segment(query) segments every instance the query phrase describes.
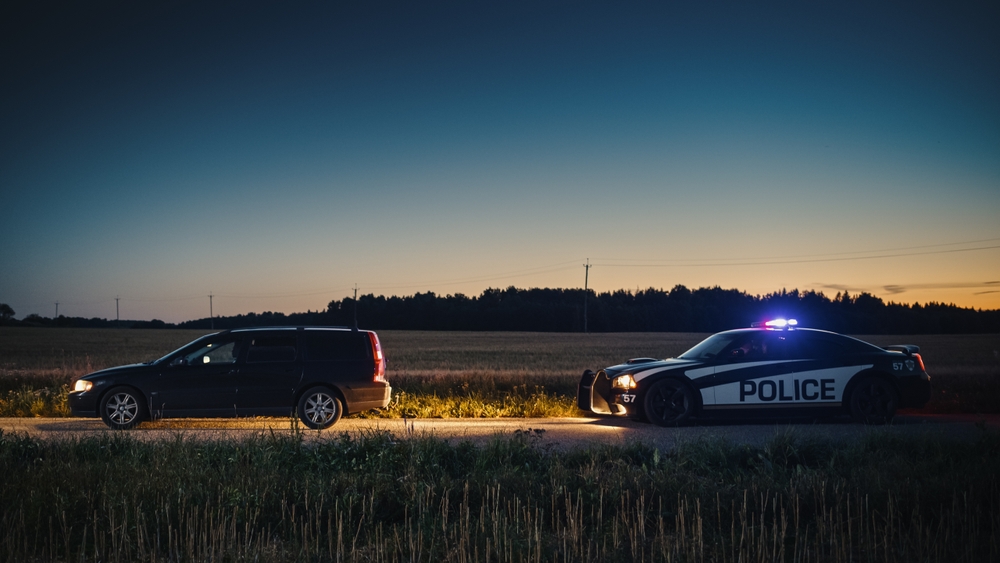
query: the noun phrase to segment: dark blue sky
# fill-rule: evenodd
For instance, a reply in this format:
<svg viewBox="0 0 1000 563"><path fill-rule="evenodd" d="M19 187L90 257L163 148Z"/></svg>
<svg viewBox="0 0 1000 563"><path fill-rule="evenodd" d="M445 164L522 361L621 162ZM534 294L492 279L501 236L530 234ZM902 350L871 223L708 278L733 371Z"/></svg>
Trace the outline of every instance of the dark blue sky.
<svg viewBox="0 0 1000 563"><path fill-rule="evenodd" d="M1000 20L996 3L638 4L549 2L347 3L42 3L0 8L3 74L0 168L0 298L19 314L68 315L112 317L118 295L124 317L181 320L206 315L210 291L218 314L316 309L360 286L362 293L477 293L488 286L582 287L584 260L591 260L590 285L597 289L718 285L760 293L785 288L868 291L896 301L943 301L1000 309L1000 187Z"/></svg>

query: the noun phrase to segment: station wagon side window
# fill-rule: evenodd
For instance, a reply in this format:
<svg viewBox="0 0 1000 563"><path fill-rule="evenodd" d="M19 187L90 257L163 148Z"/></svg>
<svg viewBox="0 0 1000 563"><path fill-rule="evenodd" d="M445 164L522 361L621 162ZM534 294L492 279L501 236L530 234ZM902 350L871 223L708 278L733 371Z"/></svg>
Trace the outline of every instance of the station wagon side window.
<svg viewBox="0 0 1000 563"><path fill-rule="evenodd" d="M220 364L230 364L236 362L239 354L238 340L209 343L188 354L183 357L187 365Z"/></svg>
<svg viewBox="0 0 1000 563"><path fill-rule="evenodd" d="M295 360L297 355L297 348L296 335L290 335L268 336L259 336L255 337L251 340L247 356L247 363L280 362L290 362Z"/></svg>

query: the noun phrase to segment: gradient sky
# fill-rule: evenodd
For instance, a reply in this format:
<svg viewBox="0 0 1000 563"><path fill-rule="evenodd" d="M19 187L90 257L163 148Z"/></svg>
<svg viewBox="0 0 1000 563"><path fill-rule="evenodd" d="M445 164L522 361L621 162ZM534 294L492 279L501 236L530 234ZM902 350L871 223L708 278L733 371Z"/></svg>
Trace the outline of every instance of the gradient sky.
<svg viewBox="0 0 1000 563"><path fill-rule="evenodd" d="M997 3L729 3L453 2L261 3L235 2L137 2L7 3L0 10L3 86L0 96L0 301L26 314L79 316L113 318L118 295L123 319L184 320L208 316L210 292L215 314L317 310L353 292L406 296L416 292L479 294L485 287L583 287L585 260L590 260L589 286L595 290L719 286L761 294L783 289L871 292L887 300L1000 309L1000 10Z"/></svg>

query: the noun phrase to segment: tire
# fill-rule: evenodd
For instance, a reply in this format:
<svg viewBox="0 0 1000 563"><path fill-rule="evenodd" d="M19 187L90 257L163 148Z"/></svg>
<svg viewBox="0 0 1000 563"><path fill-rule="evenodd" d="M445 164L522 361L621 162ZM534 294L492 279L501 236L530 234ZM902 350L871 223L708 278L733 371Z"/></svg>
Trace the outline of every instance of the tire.
<svg viewBox="0 0 1000 563"><path fill-rule="evenodd" d="M694 391L687 385L680 381L672 379L665 379L656 383L646 392L643 404L643 413L649 421L659 426L675 426L684 422L694 415L696 408L696 402Z"/></svg>
<svg viewBox="0 0 1000 563"><path fill-rule="evenodd" d="M113 387L101 398L98 408L102 419L106 425L115 430L130 430L147 418L147 411L144 398L134 389L127 387Z"/></svg>
<svg viewBox="0 0 1000 563"><path fill-rule="evenodd" d="M331 389L324 387L315 387L306 391L299 399L297 409L298 416L306 426L312 429L320 430L328 428L337 422L343 414L343 403Z"/></svg>
<svg viewBox="0 0 1000 563"><path fill-rule="evenodd" d="M866 377L859 381L852 391L849 402L851 416L857 422L867 424L884 424L889 422L893 417L899 404L899 395L890 382L878 377Z"/></svg>

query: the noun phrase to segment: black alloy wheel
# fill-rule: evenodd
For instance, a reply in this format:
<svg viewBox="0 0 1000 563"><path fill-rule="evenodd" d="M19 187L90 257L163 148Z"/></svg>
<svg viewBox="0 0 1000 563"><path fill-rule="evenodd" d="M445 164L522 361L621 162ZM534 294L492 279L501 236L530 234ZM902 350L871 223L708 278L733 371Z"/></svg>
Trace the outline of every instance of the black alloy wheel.
<svg viewBox="0 0 1000 563"><path fill-rule="evenodd" d="M857 422L868 424L886 424L894 417L899 401L898 394L893 386L887 381L878 377L867 377L858 382L852 392L849 404L852 418Z"/></svg>
<svg viewBox="0 0 1000 563"><path fill-rule="evenodd" d="M694 414L696 407L694 392L690 387L682 382L671 379L665 379L654 384L646 393L643 405L646 418L658 426L675 426L684 422Z"/></svg>

